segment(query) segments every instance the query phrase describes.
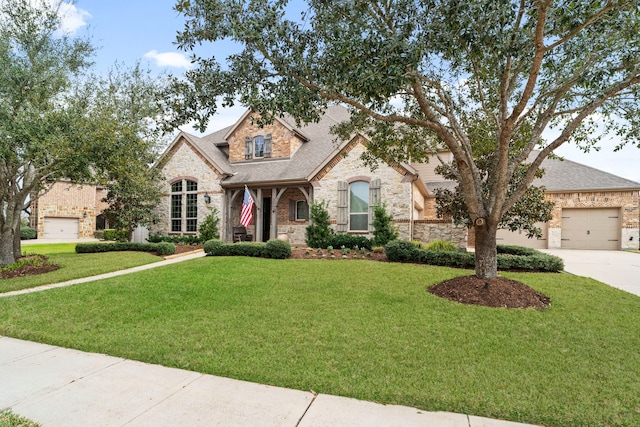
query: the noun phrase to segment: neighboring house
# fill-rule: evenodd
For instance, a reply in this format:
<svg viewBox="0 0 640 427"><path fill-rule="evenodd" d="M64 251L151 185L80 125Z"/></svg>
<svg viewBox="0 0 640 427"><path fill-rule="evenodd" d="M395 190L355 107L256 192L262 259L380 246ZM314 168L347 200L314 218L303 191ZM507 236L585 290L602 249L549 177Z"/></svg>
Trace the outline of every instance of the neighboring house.
<svg viewBox="0 0 640 427"><path fill-rule="evenodd" d="M402 239L428 241L444 239L452 241L462 248L473 246L473 236L469 236L466 228L454 226L451 221L436 217L433 190L442 185L452 185L433 172L438 160L422 164L381 164L374 171L363 165L360 156L367 146L367 138L358 134L349 140L336 142L330 127L349 118L348 110L339 106L328 107L320 122L299 126L289 117L275 118L273 123L262 128L254 124L255 113L249 110L232 126L202 137L181 132L166 150L156 165L164 174L166 191L157 210L161 220L149 231L169 235L196 234L200 223L215 207L219 213L222 239L232 241L233 228L239 224L244 190L248 189L255 203L253 221L248 231L258 242L280 237L296 244L305 244L305 229L309 224L309 205L314 202L326 201L334 231L371 236L374 205L384 202ZM639 184L568 161L546 160L544 166L548 171L542 182L547 188L547 196L556 203L553 220L543 228L549 237L542 241L526 239L525 244L558 247L610 248L615 249L638 248L638 198ZM602 237L593 224L600 224L605 219L611 223ZM511 233L500 237L504 243L513 241L519 235Z"/></svg>
<svg viewBox="0 0 640 427"><path fill-rule="evenodd" d="M80 185L58 180L47 191L32 199L31 206L31 226L36 229L38 238L59 239L93 238L96 229L105 229L104 219L101 214L106 207L105 203L101 201L105 196L105 189L95 185Z"/></svg>

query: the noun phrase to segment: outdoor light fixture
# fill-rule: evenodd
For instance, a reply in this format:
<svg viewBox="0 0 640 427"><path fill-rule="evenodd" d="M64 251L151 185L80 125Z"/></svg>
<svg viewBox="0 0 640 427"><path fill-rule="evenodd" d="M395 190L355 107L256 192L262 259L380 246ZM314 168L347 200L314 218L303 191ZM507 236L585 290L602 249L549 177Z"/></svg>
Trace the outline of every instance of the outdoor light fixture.
<svg viewBox="0 0 640 427"><path fill-rule="evenodd" d="M83 212L83 218L86 219L87 217L87 213L85 212L87 211Z"/></svg>
<svg viewBox="0 0 640 427"><path fill-rule="evenodd" d="M211 196L207 193L205 193L204 196L204 200L206 204L210 204L211 202Z"/></svg>

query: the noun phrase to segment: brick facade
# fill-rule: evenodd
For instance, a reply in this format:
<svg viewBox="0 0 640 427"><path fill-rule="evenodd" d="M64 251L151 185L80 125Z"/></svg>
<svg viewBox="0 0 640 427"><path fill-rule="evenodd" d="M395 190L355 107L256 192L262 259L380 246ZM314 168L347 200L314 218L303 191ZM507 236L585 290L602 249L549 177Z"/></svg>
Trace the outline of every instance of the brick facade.
<svg viewBox="0 0 640 427"><path fill-rule="evenodd" d="M250 114L242 120L229 137L228 141L229 145L229 161L232 163L246 161L245 156L245 137L253 138L257 136L264 136L268 134L272 135L272 151L271 158L287 158L291 157L303 142L294 132L283 125L280 121L276 120L271 124L267 125L262 128L254 122L255 114ZM259 158L253 161L260 161Z"/></svg>
<svg viewBox="0 0 640 427"><path fill-rule="evenodd" d="M105 205L101 200L104 196L105 190L94 185L78 185L66 182L55 182L49 190L39 196L32 204L31 226L36 229L38 238L44 238L45 230L44 231L45 218L71 218L78 219L79 224L78 237L83 238L93 238L96 227L96 216L101 213Z"/></svg>

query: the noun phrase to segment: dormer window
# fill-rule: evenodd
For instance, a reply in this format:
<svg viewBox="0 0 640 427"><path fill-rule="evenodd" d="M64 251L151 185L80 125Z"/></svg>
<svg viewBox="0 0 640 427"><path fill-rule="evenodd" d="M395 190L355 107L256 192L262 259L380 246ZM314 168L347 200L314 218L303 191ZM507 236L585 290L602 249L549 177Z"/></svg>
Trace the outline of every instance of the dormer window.
<svg viewBox="0 0 640 427"><path fill-rule="evenodd" d="M253 137L245 136L245 159L247 160L252 159L267 158L271 157L272 149L272 144L271 133L266 135L258 135Z"/></svg>
<svg viewBox="0 0 640 427"><path fill-rule="evenodd" d="M262 136L256 136L253 141L254 150L253 155L254 158L260 158L264 157L264 137Z"/></svg>

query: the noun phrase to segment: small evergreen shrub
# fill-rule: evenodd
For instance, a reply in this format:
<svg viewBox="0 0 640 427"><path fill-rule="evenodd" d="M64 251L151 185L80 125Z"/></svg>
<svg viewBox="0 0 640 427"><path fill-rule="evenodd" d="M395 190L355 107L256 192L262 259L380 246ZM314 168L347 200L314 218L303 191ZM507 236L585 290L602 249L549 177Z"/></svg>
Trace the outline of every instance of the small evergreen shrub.
<svg viewBox="0 0 640 427"><path fill-rule="evenodd" d="M432 251L449 252L458 252L458 247L451 242L442 240L437 240L427 244L424 249Z"/></svg>
<svg viewBox="0 0 640 427"><path fill-rule="evenodd" d="M540 252L534 249L520 246L510 245L497 245L497 254L524 255L533 255L540 254Z"/></svg>
<svg viewBox="0 0 640 427"><path fill-rule="evenodd" d="M330 226L329 214L327 210L328 204L324 201L320 202L313 202L310 208L310 217L311 225L306 227L306 243L309 247L318 248L326 248L329 244L328 240L332 233Z"/></svg>
<svg viewBox="0 0 640 427"><path fill-rule="evenodd" d="M218 209L214 207L207 216L200 224L198 229L199 233L199 241L206 241L219 238L219 227L220 219L218 215Z"/></svg>
<svg viewBox="0 0 640 427"><path fill-rule="evenodd" d="M192 235L180 235L168 236L166 235L157 234L149 236L148 241L151 243L155 243L166 242L175 244L190 245L198 245L205 241L200 236Z"/></svg>
<svg viewBox="0 0 640 427"><path fill-rule="evenodd" d="M342 247L351 248L349 249L362 248L371 249L373 246L373 242L365 236L359 235L354 235L342 233L338 234L333 234L329 237L327 241L327 245L335 248ZM324 246L325 249L327 246Z"/></svg>
<svg viewBox="0 0 640 427"><path fill-rule="evenodd" d="M104 232L104 239L106 240L123 242L128 240L128 233L126 230L110 229L105 229Z"/></svg>
<svg viewBox="0 0 640 427"><path fill-rule="evenodd" d="M392 226L393 216L387 213L385 204L374 206L374 216L373 225L374 229L373 234L374 235L373 239L376 246L384 246L389 242L398 238L398 231Z"/></svg>
<svg viewBox="0 0 640 427"><path fill-rule="evenodd" d="M116 251L131 251L154 252L158 253L160 255L170 255L175 253L175 245L167 242L155 243L144 243L122 242L117 242L113 243L81 243L77 244L75 249L76 253L96 253Z"/></svg>
<svg viewBox="0 0 640 427"><path fill-rule="evenodd" d="M103 236L105 235L104 230L97 230L95 231L94 232L94 238L101 240L104 240L105 237Z"/></svg>
<svg viewBox="0 0 640 427"><path fill-rule="evenodd" d="M37 233L36 229L26 226L21 226L20 229L20 236L21 240L27 240L34 239L37 237Z"/></svg>
<svg viewBox="0 0 640 427"><path fill-rule="evenodd" d="M412 242L408 241L400 240L393 240L384 246L386 256L389 261L414 261L414 262L418 260L418 253L419 249L414 246Z"/></svg>
<svg viewBox="0 0 640 427"><path fill-rule="evenodd" d="M289 243L285 241L277 239L271 239L266 242L265 249L265 256L268 258L281 259L285 259L290 257L292 253L291 247Z"/></svg>
<svg viewBox="0 0 640 427"><path fill-rule="evenodd" d="M225 243L218 239L210 239L205 242L203 248L204 252L208 255L217 256L222 255L221 251L223 250L223 245L224 247Z"/></svg>
<svg viewBox="0 0 640 427"><path fill-rule="evenodd" d="M413 240L411 241L417 248L421 249L425 249L427 245L426 243L417 240Z"/></svg>

